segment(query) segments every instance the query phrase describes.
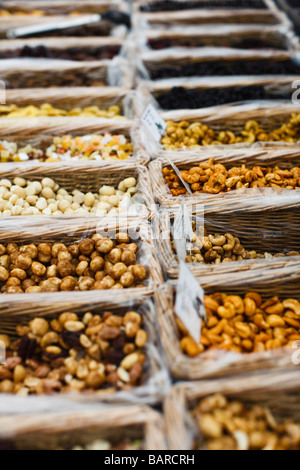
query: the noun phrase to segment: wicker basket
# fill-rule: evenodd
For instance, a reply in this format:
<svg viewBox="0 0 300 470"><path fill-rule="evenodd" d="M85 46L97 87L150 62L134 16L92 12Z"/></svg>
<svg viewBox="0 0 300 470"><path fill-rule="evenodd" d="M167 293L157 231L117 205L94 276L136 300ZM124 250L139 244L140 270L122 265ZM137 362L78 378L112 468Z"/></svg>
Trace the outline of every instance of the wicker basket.
<svg viewBox="0 0 300 470"><path fill-rule="evenodd" d="M151 227L142 220L113 219L108 217L99 218L72 219L68 221L54 217L50 218L44 217L22 217L12 218L2 218L2 223L0 229L1 240L3 244L11 242L20 243L49 243L60 242L68 244L80 242L82 238L88 237L95 233L99 233L112 238L120 231L129 233L130 237L139 247L137 262L143 264L148 270L148 278L145 283L145 287L136 289L132 288L120 291L105 291L67 292L27 294L20 294L0 295L0 301L1 311L4 312L6 308L19 310L21 305L23 312L26 304L31 309L33 303L40 305L54 301L70 303L75 302L82 304L90 301L91 295L94 302L108 300L127 298L131 299L135 297L144 295L148 296L152 295L155 289L162 281L162 272L156 254Z"/></svg>
<svg viewBox="0 0 300 470"><path fill-rule="evenodd" d="M49 144L50 146L54 136L61 136L65 135L80 136L91 134L101 134L105 133L122 134L131 139L134 145L134 150L132 160L136 160L139 164L146 165L149 161L149 156L141 145L135 145L136 133L136 125L135 121L127 120L120 120L96 118L76 117L37 117L28 119L18 118L1 118L0 135L0 140L6 140L11 141L23 146L30 144L34 146L39 146ZM39 169L42 163L31 160L31 162L22 162L22 168L28 165L31 167L35 164ZM63 162L64 167L70 166L72 169L75 162ZM79 166L85 167L86 161L77 162ZM124 160L127 163L130 159ZM42 166L47 165L43 162ZM89 162L88 166L93 163Z"/></svg>
<svg viewBox="0 0 300 470"><path fill-rule="evenodd" d="M140 12L140 5L143 3L149 3L149 1L145 2L135 2L135 24L139 25L147 23L148 29L170 27L170 25L183 26L191 25L224 24L244 24L248 25L255 24L282 24L280 23L290 24L286 15L280 11L272 0L265 0L266 10L250 9L233 9L229 11L226 9L218 9L214 10L208 9L173 11L175 12L150 12L148 13Z"/></svg>
<svg viewBox="0 0 300 470"><path fill-rule="evenodd" d="M176 283L170 281L156 291L156 309L160 326L160 335L167 359L168 367L173 378L179 379L196 380L211 377L236 375L256 371L261 369L294 368L291 359L293 351L289 348L276 349L261 353L237 354L218 349L204 352L195 358L191 358L182 352L180 346L180 334L176 322L175 311ZM281 299L288 298L294 298L299 299L300 264L291 267L267 271L244 273L232 273L228 280L221 277L201 277L199 280L207 295L219 292L224 292L231 295L244 295L248 292L259 292L265 300L275 295Z"/></svg>
<svg viewBox="0 0 300 470"><path fill-rule="evenodd" d="M299 39L292 31L284 28L280 30L276 27L272 26L265 26L263 29L255 25L243 27L240 26L224 25L217 28L207 27L199 27L171 28L163 30L147 30L141 32L146 42L146 48L153 49L148 41L161 41L166 44L165 48L174 47L185 47L187 43L194 43L193 47L227 47L240 48L239 44L245 40L261 40L266 44L258 49L284 49L288 50L299 49Z"/></svg>
<svg viewBox="0 0 300 470"><path fill-rule="evenodd" d="M83 166L81 162L75 162L71 165L67 166L62 163L47 163L38 165L34 163L23 166L22 164L10 163L0 165L0 179L5 178L12 180L22 174L23 178L31 180L40 181L45 177L49 177L53 179L64 189L70 192L78 189L84 193L98 193L101 186L113 186L117 188L120 182L127 178L132 177L136 178L138 186L139 213L132 211L122 212L116 216L135 218L137 217L151 220L154 215L154 202L149 175L149 171L146 167L127 160L123 162L87 162ZM62 218L66 220L73 218L82 218L82 215L72 215L62 214ZM140 205L143 204L142 211Z"/></svg>
<svg viewBox="0 0 300 470"><path fill-rule="evenodd" d="M203 193L176 197L172 195L163 176L162 170L166 167L171 169L170 160L174 163L179 170L188 170L194 166L198 165L200 161L206 160L208 155L203 159L203 155L191 158L182 159L175 151L170 158L159 158L151 162L149 166L150 177L152 184L155 201L165 208L176 209L184 198L188 208L204 202L206 208L213 206L217 208L221 203L224 210L228 207L234 207L245 199L249 200L249 197L270 198L277 198L281 196L285 199L290 196L294 198L298 197L300 201L300 190L295 190L291 196L290 191L285 189L277 191L275 188L252 188L213 195ZM220 163L229 168L245 164L248 166L260 165L265 166L273 166L278 165L282 168L291 168L294 166L300 166L300 152L297 150L257 150L245 149L243 150L232 150L222 152L214 151L210 152L209 158L214 158L216 163Z"/></svg>
<svg viewBox="0 0 300 470"><path fill-rule="evenodd" d="M33 10L42 10L48 15L63 15L74 12L74 11L82 13L102 13L110 9L124 9L126 12L126 4L124 1L114 0L86 0L83 2L76 0L70 2L66 0L57 0L49 2L42 0L28 0L20 2L13 0L6 0L1 4L1 8L13 13L21 11L27 13Z"/></svg>
<svg viewBox="0 0 300 470"><path fill-rule="evenodd" d="M49 402L48 406L54 410L58 398L58 404L61 398L72 402L89 403L103 402L116 403L134 403L153 404L160 403L168 392L169 384L169 378L163 361L156 329L154 308L152 300L125 293L120 296L110 293L106 296L89 292L85 296L80 298L75 295L69 296L54 296L32 297L30 302L23 298L22 304L18 304L7 302L0 314L0 326L1 334L6 334L16 338L16 326L20 324L27 324L33 318L41 316L48 319L56 318L65 311L77 313L81 318L86 312L101 313L109 311L115 314L122 315L133 310L138 311L143 318L144 328L148 334L148 341L145 347L146 360L143 374L141 378L142 383L128 391L120 391L113 393L109 390L98 390L93 393L58 393L47 398ZM14 408L14 400L17 404L19 397L17 395L3 394L2 398L7 400L6 407L6 414ZM35 401L39 407L41 401L38 396L25 396L26 411L35 406Z"/></svg>
<svg viewBox="0 0 300 470"><path fill-rule="evenodd" d="M205 226L209 233L230 233L239 238L246 250L254 250L260 253L279 253L293 251L300 251L299 238L300 205L299 200L299 194L294 198L289 196L285 202L281 199L276 200L274 205L263 200L244 201L238 202L232 207L226 207L226 211L218 204L212 208L202 210L203 206L195 206L194 210L189 209L190 216L199 224ZM254 271L260 271L296 265L300 262L300 256L266 259L256 259L215 264L188 263L189 268L196 277L226 275L242 274L245 270L248 274ZM177 279L179 274L179 265L177 257L172 248L171 237L171 227L177 211L162 210L154 219L154 228L159 254L164 272L168 277Z"/></svg>
<svg viewBox="0 0 300 470"><path fill-rule="evenodd" d="M162 119L178 122L185 120L192 122L200 122L206 124L216 132L223 130L230 130L234 133L240 133L244 128L247 121L254 120L260 124L266 132L270 132L283 124L288 122L292 113L300 113L300 105L296 104L287 104L284 102L271 102L267 104L245 104L233 106L226 106L196 110L173 111L161 113ZM289 149L296 149L299 145L298 143L290 144L283 142L258 142L254 143L241 143L230 145L206 146L194 148L179 149L175 152L183 158L192 158L196 155L205 155L206 160L213 150L223 150L252 148ZM173 152L166 150L152 138L145 126L141 126L138 136L138 142L140 147L144 147L152 158L171 156Z"/></svg>
<svg viewBox="0 0 300 470"><path fill-rule="evenodd" d="M254 375L245 375L238 378L222 379L198 382L187 384L178 385L174 387L165 404L165 419L168 441L168 447L173 450L181 450L194 449L194 446L203 444L202 436L200 436L195 424L192 420L189 413L197 404L201 400L209 396L220 393L231 399L235 399L250 405L260 405L269 408L279 422L288 418L298 422L300 421L299 391L300 387L299 373L296 371L283 371L279 373L268 373L264 372Z"/></svg>
<svg viewBox="0 0 300 470"><path fill-rule="evenodd" d="M85 62L67 61L51 59L6 59L0 60L0 79L4 81L7 89L26 88L51 87L56 86L68 79L68 83L74 80L75 85L70 86L77 86L81 84L75 81L89 79L90 86L97 86L97 83L104 83L108 86L120 86L130 89L132 86L132 74L127 60L121 57L116 57L111 60L90 61ZM20 77L22 77L22 81L20 83ZM70 87L69 83L66 87Z"/></svg>
<svg viewBox="0 0 300 470"><path fill-rule="evenodd" d="M208 81L206 77L200 78L185 78L158 80L154 81L148 80L140 80L134 100L134 105L136 112L139 116L143 114L150 101L159 109L163 112L170 112L172 111L160 107L159 97L170 92L176 87L184 88L186 90L192 90L199 93L212 89L223 90L234 88L239 88L253 86L261 87L273 94L269 101L278 101L275 94L284 95L288 98L295 90L291 88L291 84L295 81L295 77L269 77L271 76L241 77L211 77ZM231 106L233 112L238 105L245 104L241 101L221 105L213 106L209 106L205 108L198 108L200 113L207 112L218 114L224 108L228 110ZM192 109L178 109L178 112L185 112L189 113ZM260 100L252 100L253 104L261 104ZM288 103L281 99L280 105Z"/></svg>
<svg viewBox="0 0 300 470"><path fill-rule="evenodd" d="M143 450L166 450L166 444L163 429L163 421L161 415L146 406L113 407L109 408L97 406L97 409L78 410L70 413L64 411L47 414L38 414L13 417L0 417L0 448L11 444L18 450L55 450L59 448L68 449L78 445L86 445L98 439L108 440L116 445L125 440L141 440Z"/></svg>
<svg viewBox="0 0 300 470"><path fill-rule="evenodd" d="M141 440L143 450L166 450L166 442L163 430L163 421L160 414L145 406L115 407L110 408L98 406L97 409L91 409L69 413L63 412L28 416L28 415L16 418L8 417L0 418L1 427L0 444L12 444L16 449L43 450L55 450L59 448L71 448L75 445L86 445L98 439L108 440L116 445L125 440Z"/></svg>
<svg viewBox="0 0 300 470"><path fill-rule="evenodd" d="M120 106L121 114L128 119L133 119L134 115L133 104L133 99L136 93L123 87L74 87L70 88L60 87L54 88L38 88L26 89L25 95L23 89L9 90L5 91L6 105L10 105L15 104L19 107L34 106L38 107L46 103L50 103L54 107L61 109L71 110L78 107L82 108L92 106L97 106L101 109L107 109L111 106L115 105ZM72 120L72 116L68 116L68 120ZM0 119L4 118L0 114Z"/></svg>

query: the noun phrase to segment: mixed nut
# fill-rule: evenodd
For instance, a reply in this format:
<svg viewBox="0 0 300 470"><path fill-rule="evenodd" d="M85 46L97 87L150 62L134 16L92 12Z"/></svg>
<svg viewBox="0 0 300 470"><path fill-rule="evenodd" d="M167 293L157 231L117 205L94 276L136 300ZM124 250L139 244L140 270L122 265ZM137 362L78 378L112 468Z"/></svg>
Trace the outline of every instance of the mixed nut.
<svg viewBox="0 0 300 470"><path fill-rule="evenodd" d="M144 350L148 340L148 334L143 328L143 321L141 315L134 311L128 311L124 316L106 312L95 314L88 312L81 318L76 313L66 312L54 319L35 318L28 322L16 326L17 339L4 334L0 336L6 347L6 363L0 366L0 393L12 393L20 395L37 394L53 394L59 392L85 392L90 393L97 390L109 389L113 391L130 389L141 384L146 358Z"/></svg>
<svg viewBox="0 0 300 470"><path fill-rule="evenodd" d="M107 109L102 109L98 106L80 107L75 107L69 110L53 107L50 103L45 103L39 106L29 105L24 107L20 107L15 104L7 105L0 105L0 117L19 118L49 116L49 117L68 116L96 117L118 119L126 119L121 114L121 110L119 106L115 105L111 106Z"/></svg>
<svg viewBox="0 0 300 470"><path fill-rule="evenodd" d="M237 353L258 353L279 348L292 346L294 342L300 340L300 302L293 298L281 300L275 296L264 301L258 292L250 292L243 297L236 295L228 295L224 293L217 293L205 296L204 301L208 321L202 321L202 329L199 344L194 341L180 320L175 318L182 337L180 344L182 352L191 357L195 357L208 350L220 349Z"/></svg>
<svg viewBox="0 0 300 470"><path fill-rule="evenodd" d="M179 122L167 121L166 136L162 138L161 142L166 150L173 150L191 148L196 148L201 146L220 145L230 145L240 143L252 144L256 142L280 142L295 143L299 141L300 137L300 114L293 113L288 122L282 124L281 127L274 129L270 132L266 131L257 121L250 120L245 123L243 130L239 133L228 130L216 131L207 125L200 122L195 122L183 121Z"/></svg>
<svg viewBox="0 0 300 470"><path fill-rule="evenodd" d="M120 182L117 188L103 185L97 192L89 192L85 193L77 189L71 192L60 187L52 178L44 178L40 181L32 181L19 177L15 177L12 182L8 179L4 179L0 180L0 215L5 216L44 215L48 216L53 215L70 215L75 214L103 216L109 214L111 215L129 211L131 206L135 201L134 195L137 193L137 182L134 177L130 177Z"/></svg>
<svg viewBox="0 0 300 470"><path fill-rule="evenodd" d="M201 226L197 230L196 223L193 219L192 226L195 235L191 241L191 246L186 250L190 253L186 257L186 262L189 263L214 264L218 264L239 261L259 259L268 259L295 256L300 256L300 252L294 251L272 254L267 252L263 253L260 253L255 250L248 251L242 244L239 238L230 233L220 234L222 233L208 233L206 229L204 229L204 236L202 233L203 231ZM175 254L176 252L176 247L175 240L171 240L172 248Z"/></svg>
<svg viewBox="0 0 300 470"><path fill-rule="evenodd" d="M90 238L84 238L79 242L74 243L68 246L62 243L46 243L23 245L12 243L0 246L0 293L5 294L12 294L69 291L81 291L119 289L137 287L142 287L147 277L147 272L144 266L137 264L137 255L138 247L136 243L131 243L130 236L126 233L118 232L114 240L106 238L99 234L95 234Z"/></svg>
<svg viewBox="0 0 300 470"><path fill-rule="evenodd" d="M217 394L203 399L191 412L192 416L197 424L201 437L203 437L205 442L205 447L209 450L225 450L229 451L238 450L300 450L300 424L291 419L279 422L270 409L264 406L249 404L245 404L238 400L230 399L221 394Z"/></svg>
<svg viewBox="0 0 300 470"><path fill-rule="evenodd" d="M229 192L240 189L247 188L267 187L287 189L291 190L296 189L300 189L300 167L296 166L289 169L284 169L277 166L273 167L251 166L242 165L229 168L221 163L214 163L214 157L207 161L194 166L188 170L184 170L180 171L181 177L189 186L191 191L196 194L202 193L211 194L216 194ZM187 190L178 175L171 169L165 167L163 170L163 175L173 196L178 196L187 194Z"/></svg>
<svg viewBox="0 0 300 470"><path fill-rule="evenodd" d="M79 137L74 137L67 135L60 137L54 137L50 146L43 145L42 143L40 148L36 148L29 144L24 147L20 147L17 143L0 140L0 162L4 163L9 162L21 162L31 160L38 160L42 162L77 161L88 160L124 160L133 156L133 146L128 137L121 135L114 135L106 132L106 134L90 135Z"/></svg>

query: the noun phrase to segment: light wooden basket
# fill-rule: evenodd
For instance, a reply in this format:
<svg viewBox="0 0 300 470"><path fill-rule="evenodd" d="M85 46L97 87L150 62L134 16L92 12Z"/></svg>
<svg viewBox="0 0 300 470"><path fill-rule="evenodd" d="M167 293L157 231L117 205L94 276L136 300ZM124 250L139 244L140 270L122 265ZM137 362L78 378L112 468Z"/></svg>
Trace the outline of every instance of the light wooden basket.
<svg viewBox="0 0 300 470"><path fill-rule="evenodd" d="M279 422L288 419L298 422L300 421L299 391L300 387L299 375L298 371L285 371L266 373L265 371L258 374L244 375L237 378L224 379L196 382L188 384L180 384L174 387L165 404L165 419L168 441L168 447L173 450L193 450L196 446L204 449L203 437L199 433L194 422L190 416L190 412L197 404L201 400L215 394L223 394L230 399L241 401L247 405L253 406L257 405L269 408Z"/></svg>
<svg viewBox="0 0 300 470"><path fill-rule="evenodd" d="M70 88L62 87L57 87L53 88L31 88L27 89L25 94L23 89L6 90L5 97L7 106L14 104L20 107L33 106L37 107L49 102L53 107L70 111L71 109L79 107L81 108L93 106L97 106L101 109L107 109L111 106L115 105L120 106L121 114L128 119L134 119L133 99L135 95L135 91L130 91L124 87L74 87ZM68 120L72 122L73 116L68 116ZM7 117L0 115L0 121ZM26 115L26 120L30 117ZM58 116L53 116L54 120Z"/></svg>
<svg viewBox="0 0 300 470"><path fill-rule="evenodd" d="M67 78L71 80L78 75L83 78L88 78L91 84L104 83L108 86L122 86L129 89L132 87L132 74L127 60L121 57L116 57L111 60L87 61L81 62L53 59L6 59L0 60L0 78L5 84L7 89L26 88L38 88L59 86L61 80ZM24 85L16 87L15 82L20 79L21 75Z"/></svg>
<svg viewBox="0 0 300 470"><path fill-rule="evenodd" d="M145 1L139 2L135 2L135 24L146 23L152 28L163 28L171 25L184 26L188 25L227 24L243 24L247 25L256 24L290 24L290 23L285 13L278 9L275 3L271 0L265 0L266 10L252 9L233 9L229 11L226 9L204 9L186 10L170 12L140 12L140 4L150 3Z"/></svg>
<svg viewBox="0 0 300 470"><path fill-rule="evenodd" d="M57 411L47 414L37 414L14 417L0 417L0 448L11 444L18 450L47 450L68 449L78 445L86 445L98 439L108 440L116 445L125 440L142 440L143 450L166 450L166 441L164 433L162 416L146 406L135 406L125 407L98 407L93 409L79 410L71 412Z"/></svg>
<svg viewBox="0 0 300 470"><path fill-rule="evenodd" d="M153 294L156 288L162 281L162 271L156 253L151 227L143 220L138 219L133 220L121 218L117 219L105 217L65 220L53 217L49 218L45 217L34 217L2 218L0 229L1 243L5 244L11 242L22 244L39 243L50 243L59 242L69 244L75 243L98 232L106 237L114 237L119 231L127 232L138 246L137 263L141 263L147 268L148 276L144 287L136 289L130 288L119 292L113 291L61 292L53 293L19 294L0 295L0 301L1 311L14 309L18 312L21 307L23 311L27 306L30 310L33 304L40 305L42 310L43 305L54 301L67 303L77 302L83 304L92 298L94 302L118 299L131 299L141 295L149 296Z"/></svg>
<svg viewBox="0 0 300 470"><path fill-rule="evenodd" d="M66 166L63 162L59 163L51 163L29 164L24 167L22 164L10 163L0 165L0 179L6 178L12 181L21 174L24 179L39 181L46 177L52 178L64 189L70 192L78 189L84 193L98 193L101 186L113 186L117 189L120 182L129 177L134 177L137 181L139 204L143 204L143 210L138 214L130 211L120 212L116 217L139 218L152 219L155 211L154 202L148 169L129 160L122 162L88 162L84 165L79 162L75 162L71 165ZM83 218L82 214L78 215L74 214L62 214L61 218L66 220L74 218Z"/></svg>
<svg viewBox="0 0 300 470"><path fill-rule="evenodd" d="M200 122L207 125L216 132L224 130L228 130L238 134L243 130L247 121L252 120L256 121L266 132L270 132L290 120L292 113L300 113L300 105L274 101L266 104L257 103L236 105L237 106L223 106L198 110L187 110L163 112L161 115L163 119L178 122L185 120L192 122ZM177 155L188 159L202 154L207 159L212 151L216 150L220 151L234 149L256 148L259 149L265 148L276 149L298 149L299 143L290 144L283 142L263 142L249 143L245 142L231 145L204 146L195 148L180 149L176 150ZM152 158L165 157L174 154L174 151L165 150L162 145L157 143L151 136L145 126L141 126L137 137L140 147L144 147Z"/></svg>
<svg viewBox="0 0 300 470"><path fill-rule="evenodd" d="M216 28L209 26L196 27L192 26L170 28L162 30L155 29L143 31L141 33L146 41L146 46L152 51L152 47L148 44L148 41L165 41L171 45L165 47L185 47L186 42L191 42L195 43L195 47L231 47L236 48L239 42L246 39L260 39L266 43L266 46L260 49L283 49L290 50L299 49L299 42L298 38L292 31L284 27L279 30L277 26L266 26L262 28L256 25L241 26L223 25Z"/></svg>
<svg viewBox="0 0 300 470"><path fill-rule="evenodd" d="M34 146L51 143L53 136L61 136L65 135L80 136L91 134L101 134L105 133L122 134L131 139L134 146L133 156L123 162L128 162L128 160L136 161L140 164L145 165L149 162L149 156L143 147L135 143L137 123L132 120L120 120L96 118L76 117L36 117L31 119L13 118L1 118L0 135L0 140L7 140L18 143L20 145L25 145L30 144ZM22 168L29 164L30 167L36 163L37 167L41 166L40 162L32 160L31 161L22 163ZM73 167L75 162L64 162L63 165ZM86 162L82 161L76 163L85 167ZM42 167L46 164L42 162Z"/></svg>
<svg viewBox="0 0 300 470"><path fill-rule="evenodd" d="M243 246L248 250L254 250L260 253L270 252L277 253L300 250L299 238L300 206L299 197L288 196L285 201L280 198L273 202L269 202L266 198L241 201L223 211L222 205L218 204L214 207L204 208L200 205L188 209L190 216L200 226L204 225L210 233L230 233L239 238ZM250 273L297 265L300 260L298 256L267 259L256 259L215 264L188 263L189 268L196 277L209 276L229 276L240 275L244 272ZM179 275L179 263L177 257L172 248L171 235L171 228L177 210L163 210L154 218L154 228L158 251L164 272L169 278L177 279Z"/></svg>
<svg viewBox="0 0 300 470"><path fill-rule="evenodd" d="M232 376L250 372L254 373L262 369L275 369L280 368L284 369L295 368L291 359L294 350L287 348L280 348L260 353L236 354L220 349L207 351L194 358L185 355L180 348L180 333L176 324L175 303L177 283L170 281L155 292L156 307L160 328L160 336L166 356L169 370L172 377L176 379L197 380L212 377ZM233 273L226 279L220 276L198 278L199 282L207 295L219 292L223 292L232 295L244 296L248 292L259 292L265 300L277 295L280 299L293 298L299 299L300 264L282 269L245 273Z"/></svg>
<svg viewBox="0 0 300 470"><path fill-rule="evenodd" d="M145 349L146 360L144 369L141 379L141 385L135 387L128 391L98 390L92 393L77 392L71 393L58 393L47 397L49 408L54 410L59 404L60 398L68 401L70 406L74 403L90 404L101 402L113 403L154 404L160 403L167 393L169 386L169 378L164 363L156 328L153 301L149 299L127 293L121 295L109 294L100 296L93 292L88 292L85 297L71 296L43 296L38 298L39 294L28 301L23 297L23 302L17 304L8 302L0 312L0 332L16 339L16 325L27 324L31 319L41 317L49 319L55 319L62 313L66 311L76 313L81 317L87 312L100 313L110 311L115 314L124 316L128 311L138 311L142 317L144 328L148 335L148 339ZM34 409L35 404L40 407L45 399L35 395L25 397L25 410ZM14 409L14 404L18 402L22 397L10 394L2 394L1 399L6 400L6 413Z"/></svg>
<svg viewBox="0 0 300 470"><path fill-rule="evenodd" d="M33 10L40 10L45 12L45 14L52 15L68 14L73 12L88 13L101 13L108 10L123 7L126 11L126 4L124 1L114 0L86 0L83 2L76 0L70 2L66 0L56 0L50 3L44 0L28 0L20 2L13 0L6 0L1 5L2 9L12 12L24 12L25 14Z"/></svg>
<svg viewBox="0 0 300 470"><path fill-rule="evenodd" d="M244 164L250 167L255 165L264 166L274 166L278 165L282 168L291 168L294 166L300 166L300 151L296 150L283 149L279 150L263 150L242 149L244 150L213 151L205 156L201 155L195 156L191 158L183 158L175 152L168 158L159 158L151 162L149 166L150 177L152 184L153 192L155 200L164 208L176 209L183 199L184 199L188 207L194 207L198 204L205 204L206 208L219 207L221 203L223 209L235 207L242 201L249 201L249 197L260 198L273 198L277 201L282 195L283 199L290 197L300 199L300 190L295 190L291 195L289 190L277 190L273 188L253 188L245 189L214 195L205 194L205 193L174 197L170 191L162 173L163 168L167 168L171 169L170 160L180 170L187 170L210 158L214 158L215 163L220 163L224 165L229 169L236 166L240 166Z"/></svg>

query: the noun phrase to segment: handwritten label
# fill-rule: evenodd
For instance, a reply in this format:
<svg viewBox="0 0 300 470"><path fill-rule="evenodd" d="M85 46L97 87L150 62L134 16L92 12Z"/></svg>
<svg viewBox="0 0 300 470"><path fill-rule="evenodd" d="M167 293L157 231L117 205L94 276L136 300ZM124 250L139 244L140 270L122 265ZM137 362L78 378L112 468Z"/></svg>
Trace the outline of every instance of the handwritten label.
<svg viewBox="0 0 300 470"><path fill-rule="evenodd" d="M199 344L201 333L202 319L206 320L206 313L204 305L204 292L202 288L187 266L183 261L180 261L180 271L177 289L175 309L176 313L196 343Z"/></svg>
<svg viewBox="0 0 300 470"><path fill-rule="evenodd" d="M164 134L167 127L166 123L161 117L156 110L152 104L149 104L144 113L142 117L142 121L143 123L147 128L153 137L157 142L160 142L161 138Z"/></svg>
<svg viewBox="0 0 300 470"><path fill-rule="evenodd" d="M182 200L179 211L176 215L174 220L173 231L173 235L175 243L177 253L179 260L185 261L186 257L186 252L191 250L191 243L194 237L194 232L192 226L191 220L186 204L184 200Z"/></svg>

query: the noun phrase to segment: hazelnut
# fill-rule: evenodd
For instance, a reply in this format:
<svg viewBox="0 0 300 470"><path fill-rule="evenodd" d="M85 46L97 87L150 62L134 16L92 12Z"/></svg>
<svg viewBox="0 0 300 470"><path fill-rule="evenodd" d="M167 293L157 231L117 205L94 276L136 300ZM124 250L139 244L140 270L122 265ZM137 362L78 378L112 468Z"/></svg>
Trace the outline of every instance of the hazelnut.
<svg viewBox="0 0 300 470"><path fill-rule="evenodd" d="M134 277L130 272L126 272L121 276L120 281L121 285L123 285L125 287L131 287L134 283Z"/></svg>
<svg viewBox="0 0 300 470"><path fill-rule="evenodd" d="M46 272L46 268L43 264L34 261L32 264L31 268L34 275L41 276L43 276Z"/></svg>
<svg viewBox="0 0 300 470"><path fill-rule="evenodd" d="M94 250L94 247L95 245L93 240L88 238L84 240L79 244L79 249L80 253L87 256L91 254Z"/></svg>
<svg viewBox="0 0 300 470"><path fill-rule="evenodd" d="M27 254L20 254L17 258L15 263L17 267L23 270L26 270L31 267L32 261L31 257Z"/></svg>

